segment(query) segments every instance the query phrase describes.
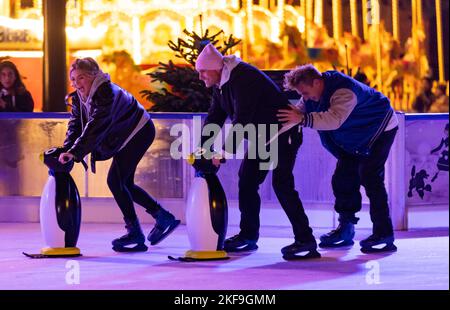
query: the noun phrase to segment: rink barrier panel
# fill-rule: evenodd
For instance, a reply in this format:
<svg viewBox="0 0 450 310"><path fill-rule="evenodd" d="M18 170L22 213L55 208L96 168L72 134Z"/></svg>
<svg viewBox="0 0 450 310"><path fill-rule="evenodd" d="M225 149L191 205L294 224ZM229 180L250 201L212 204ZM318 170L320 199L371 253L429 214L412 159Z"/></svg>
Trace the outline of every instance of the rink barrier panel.
<svg viewBox="0 0 450 310"><path fill-rule="evenodd" d="M20 206L38 207L38 200L47 176L45 167L38 160L38 153L51 146L61 145L64 140L69 113L0 113L0 207L0 221L36 221L35 212L19 208L9 211L4 211L16 201L21 201ZM157 136L154 143L143 159L136 173L136 182L167 205L169 209L184 220L184 206L193 176L191 167L182 160L174 160L168 156L170 144L177 137L170 137L170 128L173 124L184 123L192 130L192 120L194 116L205 117L206 113L150 113L157 128ZM322 147L316 131L304 128L304 141L299 153L294 171L296 185L313 226L327 227L336 225L336 216L333 211L333 197L330 183L336 160ZM408 201L406 195L409 180L405 165L405 125L411 121L448 121L448 114L409 114L397 113L400 123L399 130L386 166L386 184L390 201L392 219L396 230L408 229ZM106 184L106 177L110 161L97 163L97 175L84 171L80 164L76 166L72 174L78 186L85 205L98 208L98 211L86 210L82 220L114 222L121 219L117 207L111 207L112 199ZM238 223L239 213L237 209L237 172L239 168L240 160L229 160L226 165L226 169L219 170L219 176L230 203L230 223ZM273 219L276 215L280 220L266 220L268 224L288 223L271 187L272 176L270 172L268 177L261 187L260 192L263 206L261 218L263 224L265 216ZM368 214L368 200L363 191L363 218L359 225L370 227L370 220ZM432 207L446 212L448 219L448 205L437 204ZM424 211L431 210L428 202ZM141 210L137 207L139 215Z"/></svg>

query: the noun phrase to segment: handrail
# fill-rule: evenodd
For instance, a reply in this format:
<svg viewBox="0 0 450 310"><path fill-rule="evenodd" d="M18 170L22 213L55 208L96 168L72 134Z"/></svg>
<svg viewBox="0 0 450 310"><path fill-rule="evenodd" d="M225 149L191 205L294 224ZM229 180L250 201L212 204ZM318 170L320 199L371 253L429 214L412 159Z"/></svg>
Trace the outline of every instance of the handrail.
<svg viewBox="0 0 450 310"><path fill-rule="evenodd" d="M70 117L70 113L66 112L0 112L0 119L65 119ZM207 113L205 112L192 113L180 112L150 112L152 119L191 119L195 116L206 117ZM448 119L450 113L405 113L406 120L423 120L432 119L437 120ZM396 113L402 113L401 111Z"/></svg>
<svg viewBox="0 0 450 310"><path fill-rule="evenodd" d="M66 112L0 112L0 119L66 119L70 117L70 113ZM195 116L205 117L208 114L204 112L198 113L171 112L150 112L152 119L191 119Z"/></svg>

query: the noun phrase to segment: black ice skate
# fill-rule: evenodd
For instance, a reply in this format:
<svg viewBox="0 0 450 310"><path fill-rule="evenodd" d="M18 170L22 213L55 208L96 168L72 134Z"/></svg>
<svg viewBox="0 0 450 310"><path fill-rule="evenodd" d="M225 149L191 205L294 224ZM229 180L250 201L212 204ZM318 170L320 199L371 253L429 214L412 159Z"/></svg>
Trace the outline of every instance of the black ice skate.
<svg viewBox="0 0 450 310"><path fill-rule="evenodd" d="M145 237L142 231L138 219L132 220L124 219L126 224L127 233L121 237L113 240L112 243L113 247L112 249L117 252L140 252L147 251L148 247L145 244Z"/></svg>
<svg viewBox="0 0 450 310"><path fill-rule="evenodd" d="M283 259L288 260L300 260L316 258L320 258L321 256L319 252L317 252L317 245L315 240L313 240L308 242L296 241L292 244L282 248L281 251L283 255Z"/></svg>
<svg viewBox="0 0 450 310"><path fill-rule="evenodd" d="M156 245L166 238L167 236L177 228L181 221L176 219L172 214L165 210L161 208L155 215L156 223L155 225L149 234L147 238L150 241L151 245Z"/></svg>
<svg viewBox="0 0 450 310"><path fill-rule="evenodd" d="M336 229L328 233L321 236L320 239L319 247L324 248L333 248L340 247L349 246L354 244L353 240L355 233L354 224L350 222L341 222Z"/></svg>
<svg viewBox="0 0 450 310"><path fill-rule="evenodd" d="M360 241L361 251L361 252L366 253L374 253L389 252L393 252L397 251L397 247L393 244L394 240L394 237L392 236L383 237L375 234L372 234L372 235L365 239ZM385 246L381 247L377 247L375 246L383 245Z"/></svg>
<svg viewBox="0 0 450 310"><path fill-rule="evenodd" d="M227 252L232 252L236 253L243 252L249 252L258 250L257 241L253 240L245 239L238 234L234 236L229 238L224 241L224 250Z"/></svg>

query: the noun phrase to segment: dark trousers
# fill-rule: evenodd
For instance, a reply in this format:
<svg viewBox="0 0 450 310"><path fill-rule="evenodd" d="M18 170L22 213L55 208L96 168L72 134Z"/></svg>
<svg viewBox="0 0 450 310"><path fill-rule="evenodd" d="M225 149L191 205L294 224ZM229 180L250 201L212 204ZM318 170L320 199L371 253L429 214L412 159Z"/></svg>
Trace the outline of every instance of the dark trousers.
<svg viewBox="0 0 450 310"><path fill-rule="evenodd" d="M298 150L301 144L301 134L294 131L291 135L291 144L288 143L288 133L284 134L279 137L278 153L278 165L273 171L273 179L272 186L281 205L289 219L293 229L295 239L301 241L309 241L314 238L306 215L298 193L295 189L293 170ZM260 212L261 200L258 191L260 186L266 177L269 171L260 169L261 159L249 159L247 153L241 164L239 172L239 208L241 213L240 230L240 235L244 238L252 240L258 240L259 236L260 221L259 216Z"/></svg>
<svg viewBox="0 0 450 310"><path fill-rule="evenodd" d="M391 219L389 213L388 198L384 183L385 171L385 165L398 128L396 128L382 133L372 146L371 153L368 157L359 157L346 154L342 154L338 159L335 171L332 180L332 186L335 197L335 211L340 214L339 221L348 221L356 224L357 220L354 214L361 210L362 203L362 199L359 186L363 185L370 202L370 214L373 225L373 233L384 236L393 235L393 228Z"/></svg>
<svg viewBox="0 0 450 310"><path fill-rule="evenodd" d="M135 211L133 201L147 209L149 213L154 214L158 211L160 207L156 200L145 191L134 183L134 177L137 166L144 155L154 140L155 136L155 128L151 119L144 127L140 129L132 139L128 142L126 146L117 153L114 157L108 174L107 181L109 187L115 199L125 218L131 220L138 219Z"/></svg>

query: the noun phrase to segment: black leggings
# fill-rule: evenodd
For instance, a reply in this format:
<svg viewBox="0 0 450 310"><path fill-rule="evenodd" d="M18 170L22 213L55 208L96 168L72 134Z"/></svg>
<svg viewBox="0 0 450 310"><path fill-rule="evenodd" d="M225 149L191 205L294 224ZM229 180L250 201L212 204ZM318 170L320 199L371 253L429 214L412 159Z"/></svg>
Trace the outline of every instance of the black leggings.
<svg viewBox="0 0 450 310"><path fill-rule="evenodd" d="M134 183L134 177L137 166L144 155L154 140L155 136L155 128L151 119L143 128L141 128L136 134L127 144L124 148L119 151L114 157L108 174L107 181L109 187L117 203L123 214L124 218L131 220L138 219L134 207L133 201L144 207L150 214L154 215L160 208L158 202L145 191Z"/></svg>

